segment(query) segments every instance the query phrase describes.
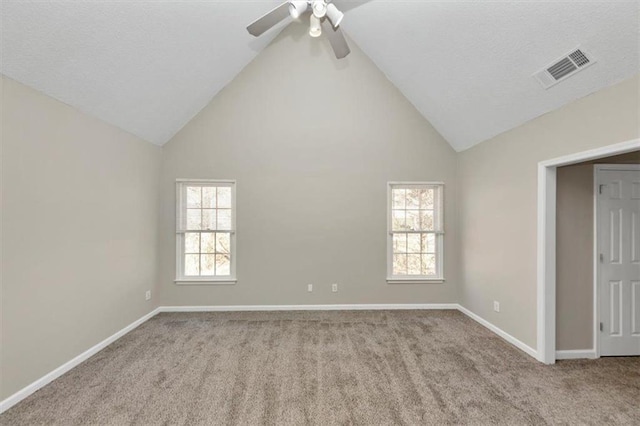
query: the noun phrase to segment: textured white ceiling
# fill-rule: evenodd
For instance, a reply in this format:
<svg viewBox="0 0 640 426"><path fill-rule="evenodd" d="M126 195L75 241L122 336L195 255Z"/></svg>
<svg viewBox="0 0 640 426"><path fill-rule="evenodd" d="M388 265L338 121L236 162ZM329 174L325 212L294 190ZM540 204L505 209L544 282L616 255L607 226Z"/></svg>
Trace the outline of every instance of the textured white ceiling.
<svg viewBox="0 0 640 426"><path fill-rule="evenodd" d="M456 150L463 150L581 97L637 74L639 70L639 22L640 2L615 0L597 1L560 1L537 0L515 1L373 1L345 18L345 26L354 40ZM594 56L598 63L546 91L530 76L579 45Z"/></svg>
<svg viewBox="0 0 640 426"><path fill-rule="evenodd" d="M639 25L640 1L457 1L335 0L347 12L342 27L456 150L462 150L565 104L636 74L639 70ZM242 1L92 0L74 1L48 1L2 0L1 18L2 32L1 73L154 143L163 145L278 34L278 28L256 39L247 34L245 25L278 4L280 0ZM530 75L579 45L594 56L599 63L546 91Z"/></svg>
<svg viewBox="0 0 640 426"><path fill-rule="evenodd" d="M280 0L255 2L239 1L91 0L63 0L49 1L2 0L2 73L10 77L151 142L160 145L166 142L210 101L212 97L230 81L277 35L277 30L257 39L248 34L245 27L260 11L279 4Z"/></svg>

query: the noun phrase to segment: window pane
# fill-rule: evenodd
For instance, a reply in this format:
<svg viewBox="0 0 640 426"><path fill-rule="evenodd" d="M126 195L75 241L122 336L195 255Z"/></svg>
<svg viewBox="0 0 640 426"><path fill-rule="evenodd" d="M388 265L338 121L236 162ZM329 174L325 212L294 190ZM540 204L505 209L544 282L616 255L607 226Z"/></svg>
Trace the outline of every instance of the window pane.
<svg viewBox="0 0 640 426"><path fill-rule="evenodd" d="M407 210L406 213L406 225L409 230L421 230L420 223L420 211L418 210Z"/></svg>
<svg viewBox="0 0 640 426"><path fill-rule="evenodd" d="M406 230L405 219L405 211L403 210L393 210L392 213L392 230Z"/></svg>
<svg viewBox="0 0 640 426"><path fill-rule="evenodd" d="M226 254L216 254L216 275L220 276L221 275L230 275L230 255Z"/></svg>
<svg viewBox="0 0 640 426"><path fill-rule="evenodd" d="M185 253L199 253L199 246L200 234L198 233L186 233L185 236Z"/></svg>
<svg viewBox="0 0 640 426"><path fill-rule="evenodd" d="M435 241L436 237L435 234L422 234L422 251L426 253L435 253Z"/></svg>
<svg viewBox="0 0 640 426"><path fill-rule="evenodd" d="M201 207L201 187L187 187L187 208L197 208Z"/></svg>
<svg viewBox="0 0 640 426"><path fill-rule="evenodd" d="M406 190L406 208L409 209L418 209L420 204L419 195L420 197L420 190L418 189L410 189Z"/></svg>
<svg viewBox="0 0 640 426"><path fill-rule="evenodd" d="M406 253L407 249L407 234L393 234L393 252L396 253Z"/></svg>
<svg viewBox="0 0 640 426"><path fill-rule="evenodd" d="M201 253L208 253L212 254L215 253L215 234L213 233L202 233L201 236Z"/></svg>
<svg viewBox="0 0 640 426"><path fill-rule="evenodd" d="M185 257L185 270L184 272L186 276L199 276L199 255L195 254L186 254Z"/></svg>
<svg viewBox="0 0 640 426"><path fill-rule="evenodd" d="M408 234L407 237L407 252L410 253L420 253L421 251L421 234Z"/></svg>
<svg viewBox="0 0 640 426"><path fill-rule="evenodd" d="M230 234L228 233L216 233L216 252L219 253L230 253Z"/></svg>
<svg viewBox="0 0 640 426"><path fill-rule="evenodd" d="M391 188L389 212L390 216L391 245L387 250L391 250L392 262L389 275L397 277L407 276L416 278L422 276L433 278L439 276L442 267L439 263L439 236L429 232L440 231L442 208L440 197L442 189L439 184L407 183L404 188L400 187Z"/></svg>
<svg viewBox="0 0 640 426"><path fill-rule="evenodd" d="M423 209L433 209L434 207L434 190L432 189L424 189L420 191L420 208Z"/></svg>
<svg viewBox="0 0 640 426"><path fill-rule="evenodd" d="M203 209L202 212L202 229L205 230L215 230L216 228L216 210L212 209Z"/></svg>
<svg viewBox="0 0 640 426"><path fill-rule="evenodd" d="M216 187L202 187L202 208L216 208Z"/></svg>
<svg viewBox="0 0 640 426"><path fill-rule="evenodd" d="M223 183L219 186L214 182L194 182L180 183L178 187L180 191L178 202L180 220L177 225L178 263L182 277L217 276L230 277L232 268L231 250L233 241L233 236L231 232L233 225L233 206L234 202L233 185Z"/></svg>
<svg viewBox="0 0 640 426"><path fill-rule="evenodd" d="M420 211L420 229L422 230L426 230L431 231L435 230L434 225L434 212L431 210L424 210Z"/></svg>
<svg viewBox="0 0 640 426"><path fill-rule="evenodd" d="M215 275L215 255L211 254L202 254L201 257L201 275Z"/></svg>
<svg viewBox="0 0 640 426"><path fill-rule="evenodd" d="M187 229L192 230L201 230L201 209L187 209Z"/></svg>
<svg viewBox="0 0 640 426"><path fill-rule="evenodd" d="M422 254L422 275L429 275L431 276L436 275L436 256L433 254Z"/></svg>
<svg viewBox="0 0 640 426"><path fill-rule="evenodd" d="M408 254L407 257L407 275L421 275L421 254Z"/></svg>
<svg viewBox="0 0 640 426"><path fill-rule="evenodd" d="M393 254L393 275L407 275L407 254Z"/></svg>
<svg viewBox="0 0 640 426"><path fill-rule="evenodd" d="M405 209L406 190L404 189L392 189L393 207L395 209Z"/></svg>
<svg viewBox="0 0 640 426"><path fill-rule="evenodd" d="M231 230L231 210L229 209L225 209L223 210L217 210L217 229L220 230Z"/></svg>
<svg viewBox="0 0 640 426"><path fill-rule="evenodd" d="M231 208L231 187L217 187L217 208Z"/></svg>

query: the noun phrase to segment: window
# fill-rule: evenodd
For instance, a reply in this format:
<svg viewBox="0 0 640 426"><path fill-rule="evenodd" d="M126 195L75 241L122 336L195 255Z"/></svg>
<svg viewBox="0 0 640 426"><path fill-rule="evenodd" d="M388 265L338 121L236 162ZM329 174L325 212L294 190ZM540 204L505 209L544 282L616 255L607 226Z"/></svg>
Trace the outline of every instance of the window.
<svg viewBox="0 0 640 426"><path fill-rule="evenodd" d="M177 262L176 282L198 283L235 282L235 181L204 181L178 180L177 185Z"/></svg>
<svg viewBox="0 0 640 426"><path fill-rule="evenodd" d="M443 185L439 183L389 183L388 193L388 282L416 282L443 281L442 255L443 251Z"/></svg>

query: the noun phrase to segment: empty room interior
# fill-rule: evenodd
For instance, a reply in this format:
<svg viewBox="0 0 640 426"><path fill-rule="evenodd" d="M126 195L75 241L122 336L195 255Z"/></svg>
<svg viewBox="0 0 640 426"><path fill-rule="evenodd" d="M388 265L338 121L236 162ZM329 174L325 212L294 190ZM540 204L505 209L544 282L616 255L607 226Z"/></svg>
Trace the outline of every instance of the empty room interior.
<svg viewBox="0 0 640 426"><path fill-rule="evenodd" d="M0 8L1 138L0 425L425 425L640 424L640 1L505 1L265 0L258 1L176 0L2 0Z"/></svg>

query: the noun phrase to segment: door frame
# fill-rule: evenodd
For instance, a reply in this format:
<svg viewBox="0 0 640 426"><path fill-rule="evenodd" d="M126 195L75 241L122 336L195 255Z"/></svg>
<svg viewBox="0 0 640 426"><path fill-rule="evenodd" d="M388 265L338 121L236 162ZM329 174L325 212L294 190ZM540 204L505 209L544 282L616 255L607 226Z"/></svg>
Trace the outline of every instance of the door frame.
<svg viewBox="0 0 640 426"><path fill-rule="evenodd" d="M539 162L538 167L537 228L537 359L546 364L553 364L556 360L556 209L557 171L558 167L630 152L640 149L640 139L634 139L629 141L619 143Z"/></svg>
<svg viewBox="0 0 640 426"><path fill-rule="evenodd" d="M594 167L594 188L593 192L594 196L594 213L593 217L594 223L594 242L593 247L594 251L593 256L593 292L594 297L593 306L593 316L594 320L593 327L593 337L595 358L600 358L601 354L599 325L600 321L600 313L599 286L601 269L601 265L599 257L600 253L599 247L600 239L600 228L598 225L599 199L598 195L599 191L599 175L601 171L609 170L630 171L640 171L640 164L596 164Z"/></svg>

